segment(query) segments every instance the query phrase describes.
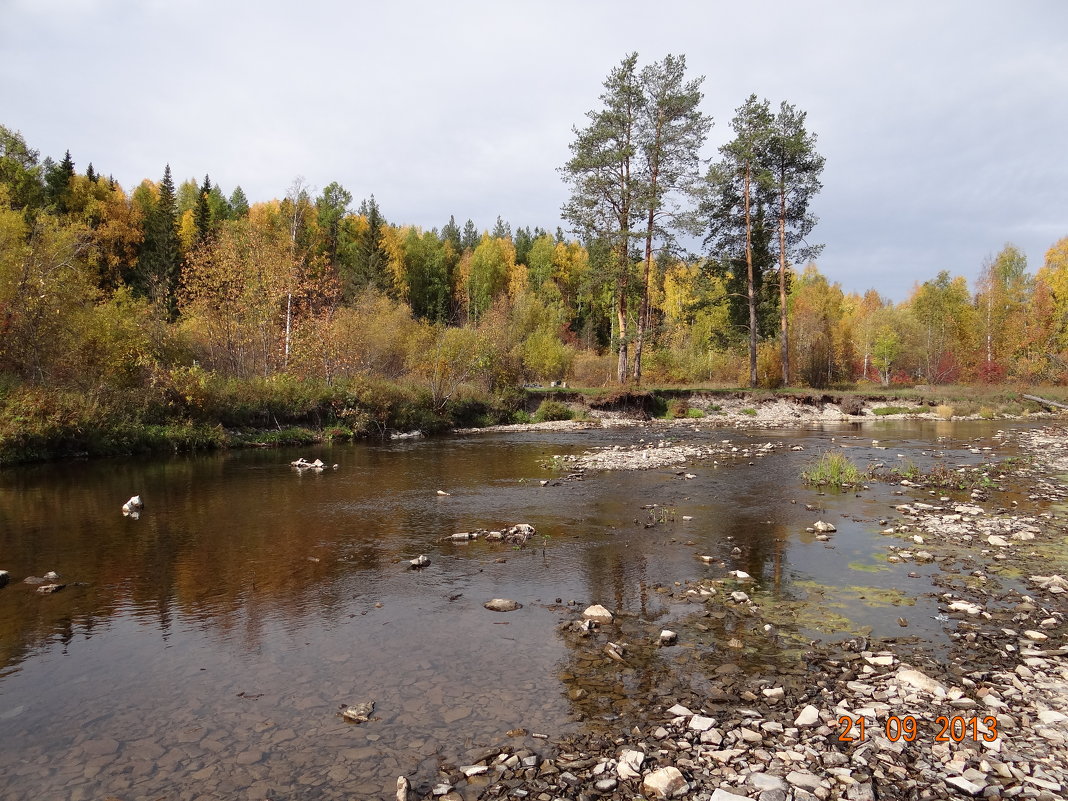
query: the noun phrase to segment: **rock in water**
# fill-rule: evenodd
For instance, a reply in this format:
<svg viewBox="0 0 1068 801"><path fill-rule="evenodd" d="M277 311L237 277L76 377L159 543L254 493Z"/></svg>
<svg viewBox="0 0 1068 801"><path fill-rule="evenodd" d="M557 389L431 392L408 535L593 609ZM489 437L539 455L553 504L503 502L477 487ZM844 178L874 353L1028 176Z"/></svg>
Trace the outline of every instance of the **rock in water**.
<svg viewBox="0 0 1068 801"><path fill-rule="evenodd" d="M583 618L601 624L612 623L614 618L611 612L601 605L592 605L583 611Z"/></svg>
<svg viewBox="0 0 1068 801"><path fill-rule="evenodd" d="M535 533L535 529L531 524L521 523L515 525L503 532L503 537L505 541L515 545L523 546Z"/></svg>
<svg viewBox="0 0 1068 801"><path fill-rule="evenodd" d="M396 801L408 801L410 785L408 779L401 775L397 780Z"/></svg>
<svg viewBox="0 0 1068 801"><path fill-rule="evenodd" d="M837 531L836 527L832 524L821 520L816 522L813 526L816 532L827 533L832 533Z"/></svg>
<svg viewBox="0 0 1068 801"><path fill-rule="evenodd" d="M522 605L514 600L496 598L484 603L484 607L490 611L501 612L509 612L522 608Z"/></svg>
<svg viewBox="0 0 1068 801"><path fill-rule="evenodd" d="M0 570L0 587L6 586L10 580L10 575L8 571Z"/></svg>
<svg viewBox="0 0 1068 801"><path fill-rule="evenodd" d="M645 793L655 798L670 798L685 791L689 786L678 768L671 766L667 766L653 771L645 777L642 786Z"/></svg>
<svg viewBox="0 0 1068 801"><path fill-rule="evenodd" d="M375 706L375 702L371 701L350 706L344 709L341 714L345 719L356 723L360 723L368 721L373 713Z"/></svg>
<svg viewBox="0 0 1068 801"><path fill-rule="evenodd" d="M426 567L431 563L427 556L421 554L417 557L409 561L410 569L421 569Z"/></svg>
<svg viewBox="0 0 1068 801"><path fill-rule="evenodd" d="M124 515L137 517L143 508L143 503L141 498L138 494L130 498L122 507L122 511Z"/></svg>
<svg viewBox="0 0 1068 801"><path fill-rule="evenodd" d="M660 645L674 645L677 641L677 633L666 629L661 631L659 638Z"/></svg>

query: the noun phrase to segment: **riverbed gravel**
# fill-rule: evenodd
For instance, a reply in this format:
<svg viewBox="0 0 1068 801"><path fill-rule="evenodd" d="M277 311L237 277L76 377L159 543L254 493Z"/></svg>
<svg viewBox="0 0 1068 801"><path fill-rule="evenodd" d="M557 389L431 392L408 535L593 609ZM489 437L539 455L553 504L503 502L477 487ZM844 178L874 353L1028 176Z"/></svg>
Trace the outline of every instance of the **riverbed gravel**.
<svg viewBox="0 0 1068 801"><path fill-rule="evenodd" d="M1068 433L1063 426L1003 433L1000 440L1025 454L1004 484L972 489L966 497L918 479L900 481L900 495L886 512L887 559L938 567L939 615L949 634L947 649L937 653L915 638L875 641L860 636L836 643L810 642L796 666L746 670L729 660L729 643L710 658L698 656L677 660L679 672L691 675L650 688L641 711L599 731L566 736L520 730L512 742L467 753L464 764L441 764L436 782L398 792L398 799L609 799L693 798L697 801L806 801L900 799L1016 798L1052 801L1068 796L1068 578L1048 568L1063 569L1066 531L1064 504L1068 494ZM736 621L738 632L776 634L759 603L739 586L740 577L723 576L664 589L675 600L696 610L677 627L684 641L688 631L710 631L709 622ZM629 469L724 457L723 449L657 442L587 452L570 460L568 470ZM621 645L620 619L591 626L577 608L563 610L562 630L588 641L587 652L619 672L646 647L666 647L653 629L625 632L645 645ZM1025 512L1009 497L1009 482L1024 483Z"/></svg>

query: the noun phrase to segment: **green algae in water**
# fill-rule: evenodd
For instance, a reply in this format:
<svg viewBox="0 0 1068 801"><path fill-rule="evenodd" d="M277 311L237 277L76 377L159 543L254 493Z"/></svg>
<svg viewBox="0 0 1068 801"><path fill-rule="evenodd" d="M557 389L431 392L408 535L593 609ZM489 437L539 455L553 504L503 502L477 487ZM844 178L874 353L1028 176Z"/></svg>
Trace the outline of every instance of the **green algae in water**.
<svg viewBox="0 0 1068 801"><path fill-rule="evenodd" d="M903 591L895 588L884 588L865 586L853 586L842 590L842 592L850 595L865 604L872 607L901 606L914 606L916 602L915 597L908 595Z"/></svg>
<svg viewBox="0 0 1068 801"><path fill-rule="evenodd" d="M847 566L852 570L870 573L876 573L888 571L890 569L888 565L872 564L864 563L858 560L850 562Z"/></svg>

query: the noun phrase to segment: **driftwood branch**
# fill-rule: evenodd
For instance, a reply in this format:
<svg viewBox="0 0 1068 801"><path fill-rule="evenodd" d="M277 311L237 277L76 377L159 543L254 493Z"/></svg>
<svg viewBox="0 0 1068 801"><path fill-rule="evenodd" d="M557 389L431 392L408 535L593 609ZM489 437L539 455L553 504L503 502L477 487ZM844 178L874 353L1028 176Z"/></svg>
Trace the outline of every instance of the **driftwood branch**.
<svg viewBox="0 0 1068 801"><path fill-rule="evenodd" d="M1033 395L1023 394L1022 397L1027 400L1033 401L1049 408L1056 408L1068 410L1068 404L1066 404L1046 399Z"/></svg>

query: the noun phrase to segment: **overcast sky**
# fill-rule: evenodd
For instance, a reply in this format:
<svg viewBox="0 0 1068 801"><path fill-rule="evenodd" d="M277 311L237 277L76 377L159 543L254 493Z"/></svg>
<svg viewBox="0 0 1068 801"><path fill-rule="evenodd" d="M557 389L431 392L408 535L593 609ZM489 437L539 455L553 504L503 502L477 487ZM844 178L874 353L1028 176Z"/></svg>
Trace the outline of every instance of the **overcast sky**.
<svg viewBox="0 0 1068 801"><path fill-rule="evenodd" d="M1053 242L1068 235L1068 3L1062 0L839 2L579 2L326 2L322 0L0 0L0 124L21 131L31 147L58 160L69 149L81 173L89 162L130 190L145 177L159 180L168 161L177 181L208 175L228 193L239 183L253 202L282 196L298 174L316 191L337 180L359 201L373 193L388 221L440 228L451 215L489 229L499 214L514 226L557 228L566 191L556 170L568 159L572 130L598 102L605 76L628 52L637 51L643 65L670 53L686 55L691 76L705 75L703 109L716 120L705 153L710 158L729 137L732 112L752 93L805 110L826 161L813 240L826 245L818 266L848 292L875 288L896 301L944 268L973 282L985 261L1010 241L1023 249L1034 272Z"/></svg>

